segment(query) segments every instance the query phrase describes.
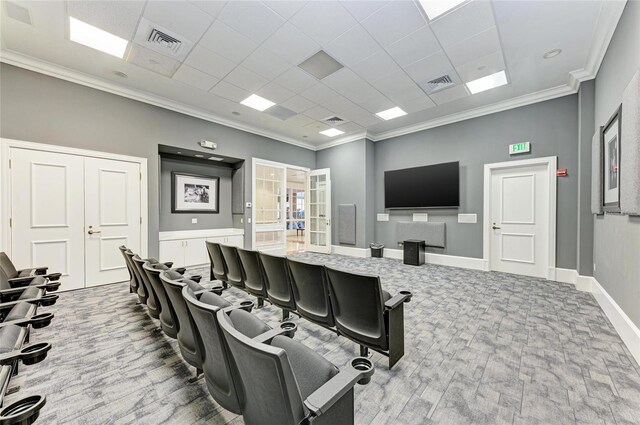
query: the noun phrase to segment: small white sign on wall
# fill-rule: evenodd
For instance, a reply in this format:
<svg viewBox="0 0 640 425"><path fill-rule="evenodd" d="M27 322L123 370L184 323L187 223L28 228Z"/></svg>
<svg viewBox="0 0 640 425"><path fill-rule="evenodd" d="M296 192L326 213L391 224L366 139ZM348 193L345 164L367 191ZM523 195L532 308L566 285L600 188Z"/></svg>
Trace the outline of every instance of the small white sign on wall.
<svg viewBox="0 0 640 425"><path fill-rule="evenodd" d="M377 216L377 221L389 221L389 214L387 213L378 213Z"/></svg>
<svg viewBox="0 0 640 425"><path fill-rule="evenodd" d="M426 222L428 221L428 214L426 213L413 213L413 221Z"/></svg>
<svg viewBox="0 0 640 425"><path fill-rule="evenodd" d="M458 214L458 223L477 223L477 214L473 213L470 213L466 214Z"/></svg>

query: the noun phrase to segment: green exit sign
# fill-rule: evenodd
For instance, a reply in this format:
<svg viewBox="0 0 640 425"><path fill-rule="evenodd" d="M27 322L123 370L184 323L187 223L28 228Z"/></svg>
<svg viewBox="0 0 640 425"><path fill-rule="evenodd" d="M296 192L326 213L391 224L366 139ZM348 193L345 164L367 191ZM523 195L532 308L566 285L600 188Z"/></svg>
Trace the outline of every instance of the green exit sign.
<svg viewBox="0 0 640 425"><path fill-rule="evenodd" d="M519 142L521 143L517 143L509 145L509 154L512 155L517 154L526 153L530 152L531 148L530 142Z"/></svg>

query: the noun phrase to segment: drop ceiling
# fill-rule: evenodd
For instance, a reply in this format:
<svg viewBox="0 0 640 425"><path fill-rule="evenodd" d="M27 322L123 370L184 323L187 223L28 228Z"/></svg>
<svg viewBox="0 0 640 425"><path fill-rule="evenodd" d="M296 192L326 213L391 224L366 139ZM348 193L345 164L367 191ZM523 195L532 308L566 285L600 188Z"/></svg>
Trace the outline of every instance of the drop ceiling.
<svg viewBox="0 0 640 425"><path fill-rule="evenodd" d="M594 77L624 7L625 1L467 1L430 22L418 2L402 1L24 1L1 2L1 61L312 149L317 149L361 138L383 139L576 92L579 82ZM69 40L69 16L130 41L123 60ZM320 80L297 66L322 50L343 67ZM144 32L156 27L182 42L180 55L171 55L149 43ZM472 95L464 83L504 70L509 84ZM260 112L238 103L253 93L276 103L276 110ZM398 106L408 114L385 122L376 113ZM451 83L446 89L431 91L428 81L448 75ZM332 139L319 133L333 127L345 133ZM545 52L561 48L561 55L544 60ZM339 117L342 121L326 122L331 117Z"/></svg>

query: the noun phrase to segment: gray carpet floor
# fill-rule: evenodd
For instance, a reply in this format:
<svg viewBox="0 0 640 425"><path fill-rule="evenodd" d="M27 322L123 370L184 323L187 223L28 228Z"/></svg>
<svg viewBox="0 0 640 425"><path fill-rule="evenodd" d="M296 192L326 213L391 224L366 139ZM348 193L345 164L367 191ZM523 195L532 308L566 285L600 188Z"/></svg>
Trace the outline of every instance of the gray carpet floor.
<svg viewBox="0 0 640 425"><path fill-rule="evenodd" d="M640 424L640 370L592 295L574 290L572 285L525 277L429 265L419 267L405 266L399 260L301 254L296 257L358 272L381 275L384 288L393 293L405 288L414 292L413 301L405 306L405 355L391 371L387 368L387 359L378 353L373 354L376 370L370 385L355 387L357 424ZM46 361L22 369L11 385L20 385L22 390L7 397L6 402L31 394L45 394L48 400L36 424L241 424L243 419L220 408L210 397L203 380L188 383L195 371L182 361L176 342L162 335L158 322L149 317L123 283L61 294L57 305L45 309L57 315L50 327L33 331L32 341L51 341L54 347ZM296 338L341 367L359 353L356 344L299 318ZM275 326L281 311L267 304L255 314ZM250 298L234 288L224 293L231 302Z"/></svg>

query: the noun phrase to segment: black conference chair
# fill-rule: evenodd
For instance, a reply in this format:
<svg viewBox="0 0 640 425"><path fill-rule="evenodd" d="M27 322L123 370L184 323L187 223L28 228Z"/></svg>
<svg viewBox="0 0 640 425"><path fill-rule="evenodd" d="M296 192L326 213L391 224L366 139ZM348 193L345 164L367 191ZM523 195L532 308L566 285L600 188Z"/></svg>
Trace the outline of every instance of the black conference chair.
<svg viewBox="0 0 640 425"><path fill-rule="evenodd" d="M203 352L201 347L194 332L195 326L187 305L182 293L183 288L188 287L196 292L203 293L208 291L219 294L222 292L222 287L206 289L196 282L186 278L179 273L173 270L167 270L160 273L160 279L164 287L170 303L175 314L174 318L177 331L177 338L182 356L187 363L196 368L196 378L202 372Z"/></svg>
<svg viewBox="0 0 640 425"><path fill-rule="evenodd" d="M224 288L227 288L227 266L224 259L219 243L214 242L206 241L206 246L210 261L210 280L217 280L221 281Z"/></svg>
<svg viewBox="0 0 640 425"><path fill-rule="evenodd" d="M326 267L328 277L331 300L336 326L340 334L345 336L361 345L361 355L366 356L369 348L384 355L389 357L390 370L404 354L404 315L403 304L411 300L412 294L407 291L401 291L393 297L382 289L379 277L355 274Z"/></svg>
<svg viewBox="0 0 640 425"><path fill-rule="evenodd" d="M27 287L37 287L45 291L52 292L58 290L61 284L59 280L61 273L55 273L47 274L47 267L34 268L17 270L5 252L0 252L0 279L4 285L10 288Z"/></svg>
<svg viewBox="0 0 640 425"><path fill-rule="evenodd" d="M259 252L260 261L264 274L266 291L270 302L283 310L283 320L288 319L290 311L296 311L296 305L292 292L288 268L285 257L275 256Z"/></svg>
<svg viewBox="0 0 640 425"><path fill-rule="evenodd" d="M296 307L296 312L306 319L312 322L328 328L335 328L335 323L330 300L328 280L324 265L312 264L296 261L291 259L287 259L287 263L289 268L291 284Z"/></svg>
<svg viewBox="0 0 640 425"><path fill-rule="evenodd" d="M138 282L135 276L134 267L129 256L127 254L127 247L123 245L118 247L125 261L130 278L129 280L130 286L130 293L138 294Z"/></svg>
<svg viewBox="0 0 640 425"><path fill-rule="evenodd" d="M171 303L168 298L165 288L160 278L160 273L170 269L166 265L159 263L155 263L145 262L143 265L143 270L146 275L148 281L153 290L159 312L159 318L161 325L161 327L165 334L171 338L177 339L177 328L175 316L175 312Z"/></svg>
<svg viewBox="0 0 640 425"><path fill-rule="evenodd" d="M259 253L256 251L237 248L238 256L240 260L241 268L246 291L257 298L257 307L259 308L264 305L264 300L267 296L264 275L260 264Z"/></svg>
<svg viewBox="0 0 640 425"><path fill-rule="evenodd" d="M250 425L266 423L284 425L314 424L349 425L354 423L354 397L353 386L358 382L365 384L369 382L374 371L373 363L365 358L354 358L349 366L340 371L331 363L304 345L287 337L278 335L267 338L251 338L240 331L237 324L245 312L239 311L236 317L229 315L224 310L215 313L233 362L233 371L237 376L240 384L236 386L244 423Z"/></svg>
<svg viewBox="0 0 640 425"><path fill-rule="evenodd" d="M226 266L226 271L227 283L244 291L246 291L242 270L236 247L219 244L219 247Z"/></svg>
<svg viewBox="0 0 640 425"><path fill-rule="evenodd" d="M182 289L182 295L187 305L195 326L193 332L202 351L203 355L202 367L208 389L214 400L224 408L236 414L242 413L240 409L241 402L238 397L235 376L230 363L228 350L226 346L215 314L223 309L233 308L229 302L210 291L193 291L189 285ZM243 322L242 331L249 337L255 337L271 330L271 328L259 319L247 312L248 316L243 316L238 320ZM253 303L246 300L235 309L245 309L250 311ZM235 318L238 314L227 310Z"/></svg>

